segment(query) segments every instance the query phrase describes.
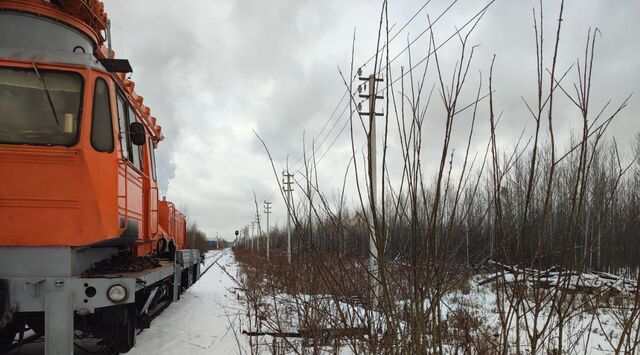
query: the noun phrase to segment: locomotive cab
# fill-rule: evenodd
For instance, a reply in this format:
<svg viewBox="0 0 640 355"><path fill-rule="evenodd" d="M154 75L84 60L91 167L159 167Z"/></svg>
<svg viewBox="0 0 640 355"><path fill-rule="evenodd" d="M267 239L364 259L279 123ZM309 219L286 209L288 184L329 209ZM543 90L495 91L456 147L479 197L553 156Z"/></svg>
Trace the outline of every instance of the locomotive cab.
<svg viewBox="0 0 640 355"><path fill-rule="evenodd" d="M114 59L114 52L104 46L108 20L99 0L0 0L0 352L13 345L15 336L27 327L45 338L46 353L73 353L74 329L106 341L110 350L125 352L135 344L136 328L147 323L199 277L199 252L185 249L186 218L168 202L159 202L154 150L163 137L160 127L122 70L131 70L127 62ZM162 251L165 257L136 270L129 267L147 259L139 257L158 253L160 244L174 246Z"/></svg>
<svg viewBox="0 0 640 355"><path fill-rule="evenodd" d="M149 253L153 248L148 245L157 231L157 188L153 150L157 133L143 125L143 116L149 116L148 108L142 105L142 99L133 92L133 84L127 81L117 82L94 54L97 45L94 39L70 25L44 17L8 9L0 12L0 169L3 173L3 182L0 186L0 223L5 234L0 240L0 245L19 246L120 246L140 244L140 254Z"/></svg>

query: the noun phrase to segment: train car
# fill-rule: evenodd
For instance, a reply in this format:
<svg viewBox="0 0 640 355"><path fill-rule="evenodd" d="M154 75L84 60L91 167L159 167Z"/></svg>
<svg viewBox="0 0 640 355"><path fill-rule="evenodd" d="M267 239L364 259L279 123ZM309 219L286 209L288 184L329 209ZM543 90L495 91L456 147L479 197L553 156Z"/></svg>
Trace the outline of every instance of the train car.
<svg viewBox="0 0 640 355"><path fill-rule="evenodd" d="M154 151L164 138L161 128L127 76L132 70L127 60L117 58L110 45L110 23L102 2L97 0L0 0L0 352L14 346L15 336L27 329L44 338L46 354L71 354L74 349L74 336L98 337L109 351L127 352L135 343L136 329L148 327L150 320L199 277L200 254L186 246L186 217L170 202L159 199Z"/></svg>
<svg viewBox="0 0 640 355"><path fill-rule="evenodd" d="M183 249L186 245L186 219L185 215L176 209L174 203L164 200L159 202L158 208L159 228L160 228L159 233L162 237L172 236L177 247Z"/></svg>

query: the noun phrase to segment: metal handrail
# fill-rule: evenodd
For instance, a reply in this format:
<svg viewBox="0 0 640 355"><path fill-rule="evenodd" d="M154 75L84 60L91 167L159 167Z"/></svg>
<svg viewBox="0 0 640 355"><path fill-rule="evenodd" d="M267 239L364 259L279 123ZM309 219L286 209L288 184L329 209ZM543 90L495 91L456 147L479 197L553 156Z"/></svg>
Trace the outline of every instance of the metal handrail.
<svg viewBox="0 0 640 355"><path fill-rule="evenodd" d="M156 186L150 186L149 191L154 190L156 190L157 191L156 200L158 200L159 194L159 188ZM150 212L158 212L158 203L156 203L156 209L150 209Z"/></svg>
<svg viewBox="0 0 640 355"><path fill-rule="evenodd" d="M122 231L123 233L128 227L128 169L129 169L128 165L128 161L123 160L125 159L120 159L119 162L119 167L122 163L124 166L124 196L122 196L118 195L118 198L124 198L124 213L125 223L123 228ZM120 176L120 174L118 171L118 176Z"/></svg>
<svg viewBox="0 0 640 355"><path fill-rule="evenodd" d="M156 207L155 209L149 208L150 215L149 218L149 224L151 224L152 223L151 218L151 213L156 213L156 227L155 231L156 235L158 233L159 213L159 203L158 205L159 190L157 186L150 186L149 188L149 192L153 191L151 190L155 190L157 191L156 198ZM152 203L151 199L148 197L149 201L147 202L150 204ZM151 231L151 228L149 228L149 231ZM152 235L148 236L151 237L151 236Z"/></svg>
<svg viewBox="0 0 640 355"><path fill-rule="evenodd" d="M125 224L123 228L123 231L128 228L129 215L128 202L128 181L130 173L129 174L129 169L131 169L130 162L128 159L119 159L119 166L123 164L125 173L124 178L124 187L125 189L124 196L118 195L119 198L124 198L125 204L125 208L124 206L125 211L124 215L125 219ZM144 180L144 177L148 177L144 172L140 172L140 176L132 175L142 184ZM153 187L156 189L157 191L157 187ZM157 208L155 211L158 212Z"/></svg>

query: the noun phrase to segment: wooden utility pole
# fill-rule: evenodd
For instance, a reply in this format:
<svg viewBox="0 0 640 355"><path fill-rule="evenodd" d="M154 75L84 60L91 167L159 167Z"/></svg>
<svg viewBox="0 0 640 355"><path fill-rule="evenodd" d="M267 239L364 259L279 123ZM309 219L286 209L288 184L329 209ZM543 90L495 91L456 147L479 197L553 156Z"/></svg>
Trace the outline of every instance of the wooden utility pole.
<svg viewBox="0 0 640 355"><path fill-rule="evenodd" d="M255 216L257 228L257 236L256 240L257 244L257 250L259 253L260 245L260 238L262 234L261 230L260 219L259 209L256 196L255 191L253 191L254 200L255 208Z"/></svg>
<svg viewBox="0 0 640 355"><path fill-rule="evenodd" d="M255 223L253 220L251 223L251 249L252 253L254 249L254 229Z"/></svg>
<svg viewBox="0 0 640 355"><path fill-rule="evenodd" d="M372 74L368 77L362 77L362 72L360 68L358 71L359 80L364 81L368 87L368 95L362 93L361 85L358 87L359 97L368 99L369 103L369 112L359 112L360 115L369 115L369 131L368 135L369 151L369 169L368 169L370 184L369 188L371 215L369 250L370 255L369 262L369 267L372 277L372 286L374 298L378 299L380 295L379 270L379 253L378 246L384 247L384 243L378 244L377 228L376 224L377 216L377 171L376 156L377 152L376 145L376 116L383 116L383 113L376 113L376 100L384 98L376 94L377 82L384 81ZM359 105L359 111L361 106Z"/></svg>
<svg viewBox="0 0 640 355"><path fill-rule="evenodd" d="M256 206L256 218L257 234L256 238L257 248L258 253L260 249L260 239L262 232L261 234L260 216Z"/></svg>
<svg viewBox="0 0 640 355"><path fill-rule="evenodd" d="M266 251L267 261L269 261L270 253L270 248L269 227L269 215L271 212L271 202L265 200L264 203L264 212L266 215Z"/></svg>
<svg viewBox="0 0 640 355"><path fill-rule="evenodd" d="M287 249L288 263L291 264L292 249L291 240L291 192L293 191L291 178L294 176L287 171L283 171L283 190L286 194L287 212Z"/></svg>

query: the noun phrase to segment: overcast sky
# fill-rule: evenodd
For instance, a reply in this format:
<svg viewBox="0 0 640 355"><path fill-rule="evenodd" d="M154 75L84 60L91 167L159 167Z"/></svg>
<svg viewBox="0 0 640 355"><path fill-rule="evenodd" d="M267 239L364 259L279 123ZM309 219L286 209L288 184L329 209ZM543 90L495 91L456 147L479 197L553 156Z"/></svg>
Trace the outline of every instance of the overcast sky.
<svg viewBox="0 0 640 355"><path fill-rule="evenodd" d="M339 190L352 153L345 100L341 102L345 88L337 68L349 76L352 39L356 29L355 66L363 65L375 52L381 1L301 0L238 0L142 1L104 0L112 24L113 44L118 57L131 60L136 88L159 121L166 138L157 150L161 191L177 205L187 209L188 217L211 237L233 238L233 231L251 222L255 212L253 190L261 207L264 200L273 200L272 224L284 225L286 214L266 152L252 131L262 136L269 148L279 175L288 157L293 172L300 168L303 143L315 142L319 185L330 199ZM470 103L482 74L485 93L492 56L496 56L493 82L497 109L503 116L497 133L500 146L507 150L523 131L525 140L531 135L532 123L521 98L535 103L536 73L532 10L538 1L498 0L490 6L468 41L476 47L468 85L463 96ZM564 71L582 55L589 28L601 30L597 38L592 105L595 112L610 98L615 105L632 93L640 93L640 21L640 0L567 0L560 44L559 70ZM432 0L425 8L422 0L389 0L389 22L393 36L417 13L390 45L391 59L426 29L431 18L436 44L441 44L468 21L489 2L460 0L450 7L452 0ZM633 96L629 105L611 127L611 135L627 146L640 127L638 98ZM434 108L425 133L424 169L436 162L436 155L429 153L442 142L442 116L438 114L438 99L434 93ZM545 54L550 55L558 16L557 1L544 1ZM564 140L579 123L569 104L558 103L557 133ZM450 73L460 49L458 41L448 41L439 51L443 71ZM488 133L486 104L480 113L478 131L472 142L472 155L486 147ZM464 148L470 115L455 122L453 147ZM411 48L413 64L427 55L428 35L424 35ZM409 67L408 51L393 61L393 76L398 77L401 66ZM365 142L358 122L355 146L361 156ZM398 157L397 139L389 140L389 153ZM392 181L396 176L397 160L389 162ZM366 75L373 70L372 62L362 69ZM350 202L354 202L353 184L349 184ZM571 71L566 82L573 82L577 75ZM431 90L434 77L426 85ZM303 182L300 172L295 177Z"/></svg>

